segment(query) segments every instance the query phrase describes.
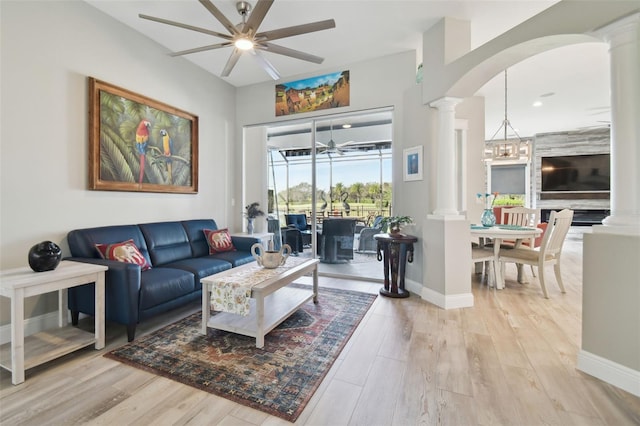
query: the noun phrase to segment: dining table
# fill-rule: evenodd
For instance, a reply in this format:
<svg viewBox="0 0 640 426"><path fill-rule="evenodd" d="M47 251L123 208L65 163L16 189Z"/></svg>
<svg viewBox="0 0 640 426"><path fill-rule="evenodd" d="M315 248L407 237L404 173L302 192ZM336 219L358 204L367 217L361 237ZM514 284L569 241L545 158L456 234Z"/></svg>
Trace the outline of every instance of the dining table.
<svg viewBox="0 0 640 426"><path fill-rule="evenodd" d="M542 229L535 227L528 227L516 225L501 225L487 226L472 224L470 232L473 239L477 238L481 247L492 244L494 257L493 261L495 282L496 289L504 289L505 282L499 262L499 258L501 246L504 240L511 241L515 241L514 247L518 249L524 240L530 240L530 247L534 247L535 238L542 234ZM523 268L518 264L518 282L522 283L526 282Z"/></svg>

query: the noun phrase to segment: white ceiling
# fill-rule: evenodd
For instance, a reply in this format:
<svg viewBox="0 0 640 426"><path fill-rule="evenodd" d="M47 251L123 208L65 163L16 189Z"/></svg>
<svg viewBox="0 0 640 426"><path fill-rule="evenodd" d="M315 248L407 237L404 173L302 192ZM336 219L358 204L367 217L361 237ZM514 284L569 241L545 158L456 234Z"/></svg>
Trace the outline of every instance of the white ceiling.
<svg viewBox="0 0 640 426"><path fill-rule="evenodd" d="M554 4L557 0L475 0L461 1L409 0L276 0L260 27L262 31L334 18L337 28L278 40L276 44L324 57L325 61L320 65L266 52L264 54L280 73L282 82L294 76L340 70L349 64L414 49L419 57L422 52L422 33L445 16L468 20L471 24L472 49L479 46ZM540 133L607 125L610 115L608 54L606 43L592 43L561 48L533 57L510 68L508 74L508 119L522 138ZM196 0L84 0L100 10L158 42L167 53L222 42L215 37L138 18L140 13L226 33L224 27ZM488 139L497 131L504 117L504 74L500 73L476 94L486 98L486 135ZM225 81L237 87L272 81L252 57L244 55ZM231 52L231 47L183 56L189 60L218 77ZM212 2L233 22L241 21L235 7L235 0L221 0ZM544 103L539 107L531 106L537 99Z"/></svg>

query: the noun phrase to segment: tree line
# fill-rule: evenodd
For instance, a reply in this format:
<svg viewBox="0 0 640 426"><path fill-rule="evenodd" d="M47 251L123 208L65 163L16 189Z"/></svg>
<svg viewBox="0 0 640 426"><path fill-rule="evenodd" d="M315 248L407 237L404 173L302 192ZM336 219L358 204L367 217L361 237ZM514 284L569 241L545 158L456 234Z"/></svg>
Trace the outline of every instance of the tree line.
<svg viewBox="0 0 640 426"><path fill-rule="evenodd" d="M333 186L331 192L324 189L317 189L316 194L317 203L329 202L338 203L345 201L352 203L379 203L382 195L383 205L387 205L391 202L392 194L391 183L385 182L381 186L379 182L362 183L358 182L348 186L338 182ZM304 182L291 187L287 190L278 192L279 201L286 203L310 203L312 198L312 187L310 183Z"/></svg>

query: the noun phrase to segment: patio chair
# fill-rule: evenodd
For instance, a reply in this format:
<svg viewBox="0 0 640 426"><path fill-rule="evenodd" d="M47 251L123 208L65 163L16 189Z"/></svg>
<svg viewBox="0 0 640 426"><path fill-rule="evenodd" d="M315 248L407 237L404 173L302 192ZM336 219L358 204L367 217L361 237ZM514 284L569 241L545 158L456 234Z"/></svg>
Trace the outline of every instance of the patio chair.
<svg viewBox="0 0 640 426"><path fill-rule="evenodd" d="M565 209L559 212L552 211L541 245L539 249L527 248L500 249L499 256L500 266L504 272L505 263L510 262L518 264L525 264L537 266L538 272L538 278L545 298L549 298L545 283L544 267L547 265L553 265L556 279L562 293L566 292L562 281L560 265L561 261L562 248L573 219L573 210Z"/></svg>
<svg viewBox="0 0 640 426"><path fill-rule="evenodd" d="M334 263L345 262L353 259L354 238L356 219L336 218L334 219L328 219L323 222L322 232L319 236L318 241L317 253L323 263Z"/></svg>
<svg viewBox="0 0 640 426"><path fill-rule="evenodd" d="M364 228L360 231L359 236L358 252L370 252L375 253L377 249L377 243L374 239L374 235L378 234L382 232L381 224L382 216L376 216L371 227Z"/></svg>
<svg viewBox="0 0 640 426"><path fill-rule="evenodd" d="M307 222L307 218L305 214L285 214L285 219L287 227L293 226L300 231L303 246L310 246L311 242L311 225Z"/></svg>
<svg viewBox="0 0 640 426"><path fill-rule="evenodd" d="M291 248L293 254L303 253L304 247L303 240L301 231L293 225L289 225L288 227L281 228L281 237L283 244L288 244Z"/></svg>

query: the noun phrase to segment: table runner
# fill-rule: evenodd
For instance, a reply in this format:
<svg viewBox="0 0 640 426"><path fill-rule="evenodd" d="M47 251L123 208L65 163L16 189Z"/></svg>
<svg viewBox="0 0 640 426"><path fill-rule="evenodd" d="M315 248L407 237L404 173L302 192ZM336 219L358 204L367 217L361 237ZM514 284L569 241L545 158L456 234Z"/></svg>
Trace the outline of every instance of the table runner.
<svg viewBox="0 0 640 426"><path fill-rule="evenodd" d="M250 308L249 302L251 294L252 288L256 285L270 278L280 274L308 260L304 258L297 258L289 257L284 265L274 269L263 268L256 263L244 268L232 274L213 280L211 291L211 310L227 312L245 316L249 314Z"/></svg>

